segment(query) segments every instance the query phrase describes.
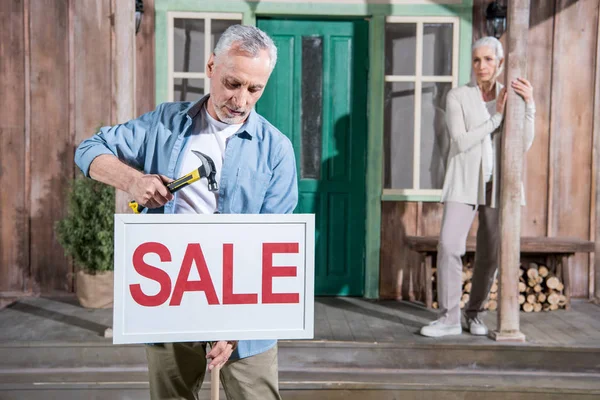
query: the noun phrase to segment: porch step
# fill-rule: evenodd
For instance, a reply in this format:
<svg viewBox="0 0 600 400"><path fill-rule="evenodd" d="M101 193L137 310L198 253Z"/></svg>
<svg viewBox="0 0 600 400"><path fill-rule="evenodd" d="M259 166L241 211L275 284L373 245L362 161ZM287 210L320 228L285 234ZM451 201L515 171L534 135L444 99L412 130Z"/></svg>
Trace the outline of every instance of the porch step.
<svg viewBox="0 0 600 400"><path fill-rule="evenodd" d="M505 370L563 372L600 373L600 348L586 347L573 347L502 344L494 345L431 343L380 343L313 341L279 341L279 367L300 371L317 368L349 368L397 370L418 370L422 369L447 370L463 369L472 371ZM0 343L0 372L33 368L128 368L146 364L144 348L140 345L113 345L107 340L103 342L76 343L54 342Z"/></svg>
<svg viewBox="0 0 600 400"><path fill-rule="evenodd" d="M287 400L311 399L378 400L389 400L401 398L405 400L422 400L437 399L466 400L484 397L488 400L521 400L596 399L600 397L600 374L586 373L548 373L513 371L476 372L467 370L398 370L386 369L370 370L351 368L328 368L293 371L283 368L279 375L282 397ZM62 399L133 400L148 398L147 373L144 366L126 368L70 369L35 369L0 373L0 398L7 400L25 399L32 400L58 398ZM210 379L206 379L201 395L202 399L210 399ZM226 399L222 391L221 398Z"/></svg>

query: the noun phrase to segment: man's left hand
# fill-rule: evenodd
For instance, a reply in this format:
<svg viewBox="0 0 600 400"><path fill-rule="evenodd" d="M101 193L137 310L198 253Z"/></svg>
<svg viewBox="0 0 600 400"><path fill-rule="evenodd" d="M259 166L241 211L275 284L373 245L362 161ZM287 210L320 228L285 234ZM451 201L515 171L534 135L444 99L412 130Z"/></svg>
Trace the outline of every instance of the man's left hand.
<svg viewBox="0 0 600 400"><path fill-rule="evenodd" d="M219 341L213 343L210 351L206 356L207 359L212 359L208 367L209 371L212 371L216 367L222 367L229 359L233 351L236 346L237 342L227 341Z"/></svg>

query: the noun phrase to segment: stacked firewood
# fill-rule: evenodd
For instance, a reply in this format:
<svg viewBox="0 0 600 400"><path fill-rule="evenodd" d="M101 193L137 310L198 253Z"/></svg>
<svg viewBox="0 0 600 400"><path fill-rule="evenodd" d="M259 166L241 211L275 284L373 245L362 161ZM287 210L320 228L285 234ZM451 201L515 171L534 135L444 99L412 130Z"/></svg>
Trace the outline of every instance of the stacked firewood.
<svg viewBox="0 0 600 400"><path fill-rule="evenodd" d="M564 285L556 275L552 274L548 268L544 265L539 265L535 263L529 263L527 264L521 264L519 271L519 282L518 286L519 294L519 302L521 310L528 312L553 311L565 307L566 301L566 297L564 294ZM472 285L473 270L469 261L463 266L462 279L462 296L460 302L460 309L464 308L469 301ZM485 310L495 311L498 308L499 296L499 286L497 278L492 285L488 299L484 305ZM432 280L433 290L433 299L432 308L438 309L436 280L437 280L436 268L433 268Z"/></svg>
<svg viewBox="0 0 600 400"><path fill-rule="evenodd" d="M519 303L523 311L527 312L552 311L560 308L564 308L567 300L564 294L564 285L556 275L552 274L546 266L533 263L521 266L519 273Z"/></svg>

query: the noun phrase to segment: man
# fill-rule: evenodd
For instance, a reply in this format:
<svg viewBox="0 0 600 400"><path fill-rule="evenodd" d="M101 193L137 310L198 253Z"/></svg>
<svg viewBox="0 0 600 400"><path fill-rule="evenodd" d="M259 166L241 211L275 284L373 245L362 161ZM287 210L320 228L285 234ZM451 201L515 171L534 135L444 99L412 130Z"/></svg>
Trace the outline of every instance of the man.
<svg viewBox="0 0 600 400"><path fill-rule="evenodd" d="M163 103L155 110L125 124L102 128L99 134L82 142L75 153L76 163L86 175L127 192L140 204L146 206L151 213L292 213L298 198L295 158L291 142L252 109L261 96L276 62L277 50L272 40L263 32L255 27L235 25L224 32L206 66L207 76L211 78L210 94L195 103ZM279 399L276 341L244 341L236 342L219 341L211 345L207 354L207 343L165 343L146 346L152 399L196 399L205 374L207 359L211 359L208 370L221 365L221 381L229 399ZM210 156L215 164L220 185L218 194L209 191L205 178L171 195L164 184L200 166L199 161L190 151L197 150Z"/></svg>

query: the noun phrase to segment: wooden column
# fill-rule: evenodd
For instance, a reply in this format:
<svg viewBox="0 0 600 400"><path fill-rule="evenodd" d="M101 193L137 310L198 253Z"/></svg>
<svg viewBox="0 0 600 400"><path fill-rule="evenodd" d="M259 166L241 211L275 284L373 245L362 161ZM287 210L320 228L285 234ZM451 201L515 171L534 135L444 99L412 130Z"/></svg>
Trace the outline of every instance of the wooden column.
<svg viewBox="0 0 600 400"><path fill-rule="evenodd" d="M111 38L111 73L113 86L112 91L111 124L123 123L135 117L135 51L135 1L111 0L112 23ZM127 193L116 190L115 213L130 213L128 206L129 197Z"/></svg>
<svg viewBox="0 0 600 400"><path fill-rule="evenodd" d="M518 77L525 77L527 70L527 39L529 27L530 0L512 0L508 4L507 58L506 62L507 74L508 99L506 108L500 165L501 186L500 191L500 269L499 273L500 291L500 299L497 330L491 334L496 341L525 341L525 336L520 332L519 321L518 284L518 272L520 265L521 186L523 169L523 142L525 114L525 102L510 87L510 82Z"/></svg>

